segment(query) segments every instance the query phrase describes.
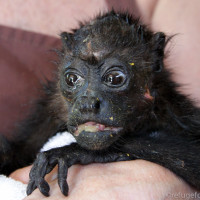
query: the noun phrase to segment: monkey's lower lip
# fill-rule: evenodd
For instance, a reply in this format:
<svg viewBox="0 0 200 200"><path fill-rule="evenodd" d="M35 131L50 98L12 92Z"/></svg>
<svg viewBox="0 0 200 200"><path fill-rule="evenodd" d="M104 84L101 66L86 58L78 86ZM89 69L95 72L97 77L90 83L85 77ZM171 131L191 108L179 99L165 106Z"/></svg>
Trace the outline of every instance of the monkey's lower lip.
<svg viewBox="0 0 200 200"><path fill-rule="evenodd" d="M94 122L90 121L92 122L87 122L78 126L74 134L76 136L78 136L82 131L89 132L95 132L93 133L97 132L110 131L112 131L116 132L122 129L121 127L110 127L103 124L101 124Z"/></svg>
<svg viewBox="0 0 200 200"><path fill-rule="evenodd" d="M123 133L123 128L119 127L105 126L107 125L97 123L95 122L88 122L78 126L76 130L73 134L78 144L82 147L86 149L93 150L100 150L105 149L107 148L117 140Z"/></svg>

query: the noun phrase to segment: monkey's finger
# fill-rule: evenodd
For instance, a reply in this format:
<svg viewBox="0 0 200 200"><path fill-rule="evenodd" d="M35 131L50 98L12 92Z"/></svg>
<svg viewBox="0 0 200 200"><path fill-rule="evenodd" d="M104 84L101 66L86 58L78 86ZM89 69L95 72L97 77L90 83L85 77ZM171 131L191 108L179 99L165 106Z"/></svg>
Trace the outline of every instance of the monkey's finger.
<svg viewBox="0 0 200 200"><path fill-rule="evenodd" d="M40 191L44 196L48 197L49 196L49 192L50 188L48 183L43 179L45 178L41 178L36 182L38 182L37 186Z"/></svg>
<svg viewBox="0 0 200 200"><path fill-rule="evenodd" d="M48 160L48 165L46 170L46 174L49 174L54 168L58 163L58 156L50 156Z"/></svg>
<svg viewBox="0 0 200 200"><path fill-rule="evenodd" d="M46 174L47 169L48 165L47 153L45 151L44 153L40 153L38 156L37 160L35 161L37 161L36 166L36 171L35 171L37 176L42 177L44 177Z"/></svg>
<svg viewBox="0 0 200 200"><path fill-rule="evenodd" d="M57 163L57 162L53 163L48 165L46 170L46 174L48 174L53 170Z"/></svg>
<svg viewBox="0 0 200 200"><path fill-rule="evenodd" d="M30 171L29 176L29 181L26 191L27 195L29 195L37 188L35 180L37 167L38 167L38 164L37 159L33 164L33 166Z"/></svg>
<svg viewBox="0 0 200 200"><path fill-rule="evenodd" d="M58 182L60 189L63 194L63 195L67 196L68 194L69 188L66 180L68 172L68 167L66 161L62 158L61 157L58 161Z"/></svg>
<svg viewBox="0 0 200 200"><path fill-rule="evenodd" d="M30 180L27 187L26 191L27 195L30 195L37 187L35 183L35 182L36 181Z"/></svg>
<svg viewBox="0 0 200 200"><path fill-rule="evenodd" d="M34 162L32 167L30 171L29 178L30 176L30 180L34 180L36 176L37 171L38 173L38 168L43 166L43 163L47 162L47 158L46 158L47 156L43 153L39 153L37 156L36 160Z"/></svg>
<svg viewBox="0 0 200 200"><path fill-rule="evenodd" d="M29 176L30 180L34 180L36 171L38 166L38 164L37 159L33 164L33 165L30 171Z"/></svg>
<svg viewBox="0 0 200 200"><path fill-rule="evenodd" d="M47 153L40 153L37 159L37 167L38 168L34 169L35 173L35 181L36 185L39 189L42 194L46 196L49 196L49 192L50 188L48 184L44 179L44 177L47 173L48 165Z"/></svg>

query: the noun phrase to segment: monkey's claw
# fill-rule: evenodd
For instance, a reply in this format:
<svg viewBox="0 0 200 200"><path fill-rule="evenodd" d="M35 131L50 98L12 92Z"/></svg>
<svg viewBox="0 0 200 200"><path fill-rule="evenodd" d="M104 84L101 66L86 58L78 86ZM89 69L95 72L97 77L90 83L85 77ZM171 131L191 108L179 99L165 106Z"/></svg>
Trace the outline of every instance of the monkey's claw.
<svg viewBox="0 0 200 200"><path fill-rule="evenodd" d="M62 158L61 157L58 161L58 183L62 193L66 196L68 195L68 189L69 191L68 185L66 181L68 171L68 167L66 161Z"/></svg>
<svg viewBox="0 0 200 200"><path fill-rule="evenodd" d="M55 150L50 150L52 151L49 151L38 154L37 158L35 161L30 173L30 180L27 189L27 195L29 195L37 188L39 189L41 193L45 196L49 196L49 193L50 189L49 185L44 179L45 175L49 173L55 166L57 163L58 165L58 183L62 193L66 196L68 195L68 185L66 181L68 168L67 163L64 159L59 157L56 153Z"/></svg>

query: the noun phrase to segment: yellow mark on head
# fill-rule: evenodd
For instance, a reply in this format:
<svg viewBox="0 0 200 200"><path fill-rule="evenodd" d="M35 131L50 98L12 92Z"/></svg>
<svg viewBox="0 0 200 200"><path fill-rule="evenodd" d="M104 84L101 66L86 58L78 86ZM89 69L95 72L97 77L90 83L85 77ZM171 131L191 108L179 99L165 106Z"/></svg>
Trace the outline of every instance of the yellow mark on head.
<svg viewBox="0 0 200 200"><path fill-rule="evenodd" d="M112 121L113 121L113 117L108 118Z"/></svg>
<svg viewBox="0 0 200 200"><path fill-rule="evenodd" d="M131 155L127 153L126 155L129 157Z"/></svg>
<svg viewBox="0 0 200 200"><path fill-rule="evenodd" d="M128 63L132 66L134 66L136 64L132 62L133 63Z"/></svg>
<svg viewBox="0 0 200 200"><path fill-rule="evenodd" d="M87 42L88 38L85 38L83 41L84 43Z"/></svg>
<svg viewBox="0 0 200 200"><path fill-rule="evenodd" d="M111 135L110 133L110 137L113 137L112 133Z"/></svg>

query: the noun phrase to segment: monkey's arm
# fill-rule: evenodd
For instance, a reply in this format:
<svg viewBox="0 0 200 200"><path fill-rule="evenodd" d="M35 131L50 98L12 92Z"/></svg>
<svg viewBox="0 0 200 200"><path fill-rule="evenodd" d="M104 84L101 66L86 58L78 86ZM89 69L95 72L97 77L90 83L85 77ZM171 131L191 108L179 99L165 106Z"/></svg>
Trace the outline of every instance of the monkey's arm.
<svg viewBox="0 0 200 200"><path fill-rule="evenodd" d="M173 171L178 175L182 177L189 183L197 188L200 188L200 173L197 169L197 167L200 163L200 159L195 156L198 152L198 148L194 146L189 142L183 138L176 136L176 138L157 138L157 139L149 137L135 137L131 139L127 143L120 147L121 151L117 151L116 148L110 148L105 151L95 151L87 150L74 143L69 146L54 149L39 154L35 162L30 174L30 181L27 190L27 194L31 194L33 190L34 190L38 187L41 192L48 197L49 187L48 183L44 180L44 176L50 172L54 168L57 163L58 165L58 183L61 190L64 195L68 195L68 186L66 181L68 169L71 166L78 163L83 165L96 162L99 163L103 163L119 161L132 160L137 158L146 160L154 162L159 164Z"/></svg>
<svg viewBox="0 0 200 200"><path fill-rule="evenodd" d="M160 138L156 138L148 137L144 138L140 137L131 139L123 146L122 151L131 153L129 155L134 157L154 162L163 166L169 169L193 186L200 189L200 173L199 168L200 162L200 158L198 155L200 151L200 146L199 141L194 141L189 138L185 138L177 135L175 136L168 136Z"/></svg>
<svg viewBox="0 0 200 200"><path fill-rule="evenodd" d="M108 154L108 151L102 152L87 150L81 147L76 143L71 144L71 145L63 147L50 150L39 154L31 170L30 175L30 180L27 189L27 194L30 194L37 188L47 197L50 189L48 183L44 180L44 176L50 172L54 168L57 163L58 165L58 183L62 193L65 195L68 195L68 186L66 181L68 169L71 166L75 164L82 164L84 165L92 163L104 163L118 161L123 161L132 159L127 153L123 153L115 150L110 149Z"/></svg>

